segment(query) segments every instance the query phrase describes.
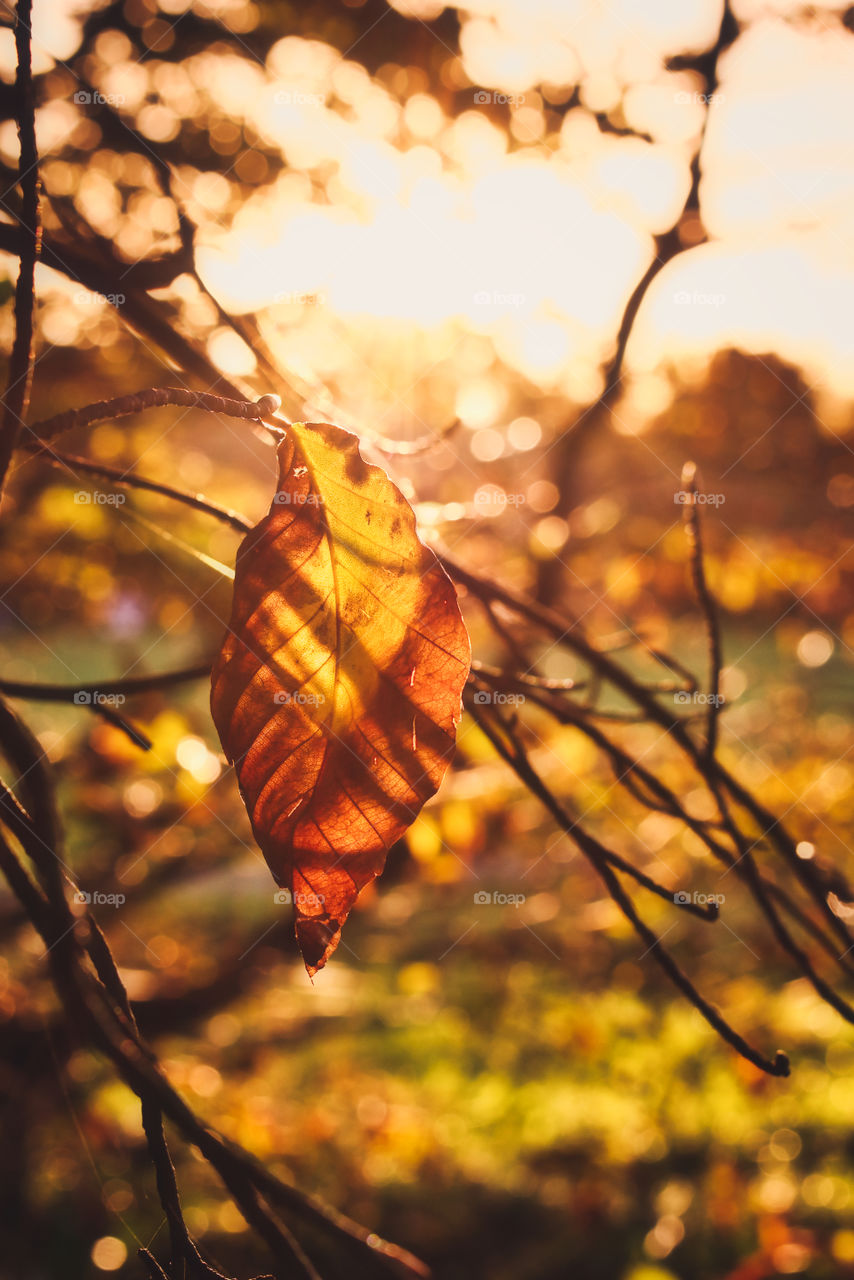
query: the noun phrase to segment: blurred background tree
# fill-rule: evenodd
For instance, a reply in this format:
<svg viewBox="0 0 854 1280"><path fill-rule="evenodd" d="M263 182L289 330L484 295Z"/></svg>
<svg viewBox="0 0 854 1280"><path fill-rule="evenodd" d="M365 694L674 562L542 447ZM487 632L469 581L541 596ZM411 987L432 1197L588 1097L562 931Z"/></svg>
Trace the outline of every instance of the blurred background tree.
<svg viewBox="0 0 854 1280"><path fill-rule="evenodd" d="M355 429L413 499L426 537L454 564L478 662L470 701L454 773L393 853L379 890L364 893L337 957L310 987L210 722L205 679L158 684L159 673L206 667L220 640L239 528L137 485L146 476L257 520L268 506L276 475L270 444L246 421L173 408L77 428L54 446L66 462L16 453L4 503L4 685L56 772L68 863L109 941L141 1031L197 1114L284 1179L419 1255L443 1278L654 1280L854 1275L851 1029L774 939L745 881L713 860L710 840L744 855L717 808L715 771L697 772L668 725L704 744L708 629L693 593L680 478L686 457L700 466L705 570L723 640L718 760L785 828L800 867L784 866L762 817L735 801L737 828L772 886L807 888L799 940L824 930L828 978L852 909L845 885L854 799L852 694L852 227L854 48L843 6L759 2L631 5L487 0L460 10L435 4L79 3L35 1L33 67L44 239L37 275L31 423L80 405L164 383L238 397L278 393L290 419L333 421ZM134 1095L64 1012L49 981L43 942L11 893L1 899L2 1275L10 1280L145 1275L140 1246L168 1264L168 1235ZM495 747L521 756L581 831L674 892L724 896L720 920L703 924L656 896L638 896L645 917L704 995L764 1055L779 1042L792 1056L793 1076L777 1080L729 1050L671 986L572 837ZM208 1165L182 1144L173 1147L188 1231L229 1276L267 1274L270 1253ZM2 337L11 351L22 227L13 10L0 33ZM152 746L144 752L96 699L74 705L72 692L150 676L118 709ZM309 1233L302 1242L324 1277L388 1274ZM627 674L621 690L572 644L588 643ZM64 685L68 704L19 696L31 684ZM626 759L646 767L679 806L655 797Z"/></svg>

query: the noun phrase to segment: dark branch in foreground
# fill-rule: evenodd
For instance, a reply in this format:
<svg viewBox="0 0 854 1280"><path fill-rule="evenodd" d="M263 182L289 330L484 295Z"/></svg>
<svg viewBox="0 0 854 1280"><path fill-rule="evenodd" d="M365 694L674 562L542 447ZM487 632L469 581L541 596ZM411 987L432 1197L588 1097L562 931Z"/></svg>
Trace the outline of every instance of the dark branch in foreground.
<svg viewBox="0 0 854 1280"><path fill-rule="evenodd" d="M240 1147L221 1137L199 1120L166 1079L151 1048L141 1040L126 992L108 944L91 915L75 916L66 901L50 775L38 743L4 704L0 703L0 746L17 769L26 807L15 802L10 792L0 792L0 820L19 843L35 867L39 888L29 879L9 841L0 838L0 869L45 943L53 982L63 1007L91 1044L113 1062L122 1080L138 1095L143 1109L143 1121L172 1242L172 1262L164 1273L172 1280L185 1275L207 1279L222 1275L201 1256L182 1219L171 1160L162 1129L162 1115L168 1117L186 1141L197 1146L218 1174L240 1210L267 1245L275 1263L277 1280L298 1276L319 1280L318 1273L293 1233L303 1224L320 1230L352 1262L375 1276L425 1277L429 1270L418 1260L276 1178Z"/></svg>
<svg viewBox="0 0 854 1280"><path fill-rule="evenodd" d="M3 400L3 414L0 426L0 492L27 413L32 375L35 295L35 268L40 249L41 233L39 190L38 155L35 132L35 111L33 90L31 42L32 0L18 0L14 31L17 59L16 90L16 117L20 145L19 180L22 194L20 263L14 302L15 334L9 366L8 382Z"/></svg>

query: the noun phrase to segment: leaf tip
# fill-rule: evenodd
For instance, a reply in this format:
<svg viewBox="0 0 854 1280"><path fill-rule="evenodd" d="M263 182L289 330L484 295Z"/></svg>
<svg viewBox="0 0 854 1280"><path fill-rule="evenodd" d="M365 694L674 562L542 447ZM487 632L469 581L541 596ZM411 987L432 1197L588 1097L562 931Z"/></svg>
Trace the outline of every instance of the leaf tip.
<svg viewBox="0 0 854 1280"><path fill-rule="evenodd" d="M317 972L324 967L328 959L339 944L343 922L329 916L316 916L312 917L298 916L295 923L295 930L298 943L308 975L313 979Z"/></svg>

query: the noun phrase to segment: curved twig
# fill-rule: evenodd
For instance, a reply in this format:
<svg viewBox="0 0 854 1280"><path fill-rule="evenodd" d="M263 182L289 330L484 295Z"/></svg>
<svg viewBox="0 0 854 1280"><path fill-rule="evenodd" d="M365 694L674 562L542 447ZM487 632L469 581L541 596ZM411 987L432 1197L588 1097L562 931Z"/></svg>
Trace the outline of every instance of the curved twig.
<svg viewBox="0 0 854 1280"><path fill-rule="evenodd" d="M786 1077L790 1071L788 1057L779 1049L773 1060L758 1052L733 1029L713 1006L706 1001L662 945L659 937L643 920L612 869L601 845L573 820L536 772L531 767L524 752L515 741L513 730L502 722L501 729L510 741L510 747L476 706L469 702L468 709L497 751L529 790L538 797L602 878L611 897L643 941L656 961L715 1031L742 1056L769 1075Z"/></svg>
<svg viewBox="0 0 854 1280"><path fill-rule="evenodd" d="M27 430L41 442L69 430L140 413L154 407L179 406L199 409L228 416L256 421L273 431L266 421L277 414L280 404L279 397L267 394L256 401L246 401L173 387L154 387L66 411L30 425ZM282 422L273 430L280 437L287 423Z"/></svg>
<svg viewBox="0 0 854 1280"><path fill-rule="evenodd" d="M716 780L761 828L761 835L772 843L821 912L830 928L839 938L846 952L854 946L854 940L845 922L833 913L827 901L827 890L816 865L797 857L794 841L781 821L747 790L715 756L711 761L688 732L685 723L674 712L666 710L644 686L640 684L609 655L592 644L577 624L569 623L556 611L497 583L493 578L472 572L446 550L440 550L439 560L453 578L467 587L476 596L483 594L500 602L544 631L581 658L597 673L638 707L644 718L662 727L704 781Z"/></svg>

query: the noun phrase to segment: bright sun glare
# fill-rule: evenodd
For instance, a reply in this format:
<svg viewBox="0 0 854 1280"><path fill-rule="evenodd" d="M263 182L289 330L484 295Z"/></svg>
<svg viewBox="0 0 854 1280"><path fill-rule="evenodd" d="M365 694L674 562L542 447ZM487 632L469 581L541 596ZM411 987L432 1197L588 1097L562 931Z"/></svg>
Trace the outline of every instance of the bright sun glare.
<svg viewBox="0 0 854 1280"><path fill-rule="evenodd" d="M823 410L839 426L841 398L854 395L854 336L848 301L854 281L854 41L820 12L793 25L790 4L743 0L736 16L751 23L721 63L719 88L707 105L692 74L664 67L672 52L705 47L718 26L720 5L703 0L599 4L586 0L473 0L461 16L460 58L450 48L441 75L448 89L470 84L471 107L450 119L417 69L386 65L375 78L328 44L287 35L272 47L265 66L233 54L200 54L174 66L129 64L121 38L105 37L100 46L102 89L121 84L124 110L140 110L140 129L155 143L169 138L206 95L227 118L245 124L282 153L289 168L234 207L225 177L187 170L176 175L176 191L200 226L198 261L205 283L231 312L256 312L276 360L315 387L382 341L391 353L378 373L397 394L408 384L446 358L465 333L488 339L503 362L538 387L582 404L595 396L627 296L654 257L654 235L672 225L688 193L690 158L709 110L702 162L701 205L710 241L682 255L657 278L642 306L626 359L634 379L623 408L623 429L637 430L668 401L664 362L698 359L727 344L801 364ZM40 59L65 56L74 42L73 8L41 5ZM76 123L71 104L56 101L39 112L40 145L47 161ZM232 334L217 332L208 351L225 372L250 373L254 358ZM110 176L89 173L77 193L90 215L110 224ZM174 232L172 204L150 197L143 221L163 238ZM627 124L649 140L601 133L593 113L620 107ZM550 133L547 107L565 102L580 82L580 101ZM143 232L125 224L117 239L130 258L138 253ZM46 316L55 341L71 336L71 318ZM14 125L8 121L0 145L14 152Z"/></svg>

